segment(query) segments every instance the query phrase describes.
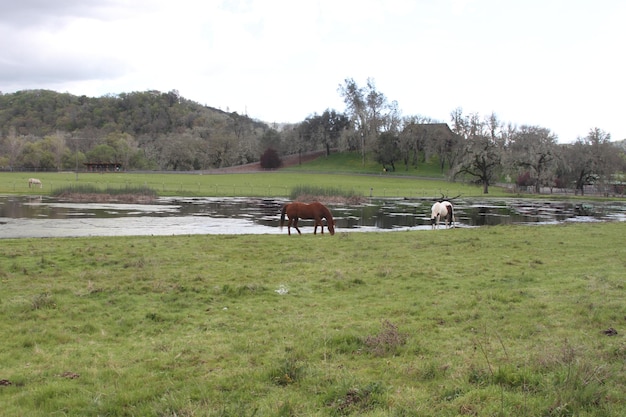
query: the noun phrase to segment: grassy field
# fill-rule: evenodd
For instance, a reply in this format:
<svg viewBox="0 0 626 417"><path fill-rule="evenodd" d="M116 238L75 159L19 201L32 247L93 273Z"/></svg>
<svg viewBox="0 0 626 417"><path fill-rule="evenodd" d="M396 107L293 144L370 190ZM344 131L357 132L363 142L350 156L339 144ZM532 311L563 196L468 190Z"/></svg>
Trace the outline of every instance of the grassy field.
<svg viewBox="0 0 626 417"><path fill-rule="evenodd" d="M300 186L339 188L365 196L382 197L439 197L442 193L451 196L477 196L482 195L482 189L474 185L448 182L441 180L420 179L415 177L399 177L391 176L311 173L288 171L235 174L211 174L207 175L191 174L130 173L88 174L78 174L78 182L74 173L37 173L37 177L43 181L43 188L28 188L28 179L33 173L0 173L0 194L48 194L56 188L66 188L74 185L116 189L133 188L146 186L155 190L161 196L222 196L283 197L289 196L291 189ZM490 195L503 195L502 191L494 187Z"/></svg>
<svg viewBox="0 0 626 417"><path fill-rule="evenodd" d="M270 235L142 237L2 240L0 256L0 409L3 416L497 416L626 416L626 341L626 301L623 247L626 222L533 227L515 226L388 233L337 233L334 237Z"/></svg>
<svg viewBox="0 0 626 417"><path fill-rule="evenodd" d="M127 188L146 187L153 189L161 196L219 196L288 197L292 189L303 186L316 188L327 187L367 197L407 197L412 198L450 196L482 196L482 188L473 184L446 182L436 163L428 163L409 170L399 169L395 172L383 173L379 164L369 161L364 165L358 153L343 153L319 158L305 164L268 172L193 174L167 173L108 173L104 174L75 172L52 173L0 172L0 194L50 194L54 189L75 186L85 186L119 190ZM43 180L44 188L28 188L28 180L31 176ZM505 195L504 191L496 187L491 187L489 196Z"/></svg>

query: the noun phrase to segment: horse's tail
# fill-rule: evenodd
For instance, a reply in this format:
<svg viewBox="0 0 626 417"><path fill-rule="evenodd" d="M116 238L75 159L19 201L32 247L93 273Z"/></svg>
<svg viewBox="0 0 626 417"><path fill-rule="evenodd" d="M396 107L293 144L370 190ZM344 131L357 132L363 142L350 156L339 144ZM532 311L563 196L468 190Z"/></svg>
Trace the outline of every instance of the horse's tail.
<svg viewBox="0 0 626 417"><path fill-rule="evenodd" d="M453 228L454 226L455 218L453 206L451 205L449 206L450 216L450 221Z"/></svg>
<svg viewBox="0 0 626 417"><path fill-rule="evenodd" d="M282 231L284 223L286 211L287 205L286 203L285 206L284 204L281 211L280 224L280 230Z"/></svg>
<svg viewBox="0 0 626 417"><path fill-rule="evenodd" d="M453 227L454 227L455 218L454 214L454 210L452 204L448 203L446 207L447 209L447 220L449 224Z"/></svg>

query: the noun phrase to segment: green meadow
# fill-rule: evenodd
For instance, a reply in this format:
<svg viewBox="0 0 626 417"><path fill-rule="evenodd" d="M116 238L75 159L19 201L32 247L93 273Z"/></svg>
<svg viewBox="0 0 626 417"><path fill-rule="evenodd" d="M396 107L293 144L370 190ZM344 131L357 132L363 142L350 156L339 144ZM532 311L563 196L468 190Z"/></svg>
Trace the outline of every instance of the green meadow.
<svg viewBox="0 0 626 417"><path fill-rule="evenodd" d="M472 184L454 183L445 181L377 174L376 175L332 174L325 173L313 174L294 171L278 171L237 174L206 174L118 173L79 173L77 180L75 173L0 173L0 194L49 194L56 188L66 188L74 185L96 187L103 190L145 187L153 189L161 196L186 196L283 197L288 196L293 188L299 186L339 188L344 191L368 197L439 197L443 194L449 196L482 196L482 188ZM28 179L35 176L43 181L43 188L28 188ZM494 187L491 195L502 195L501 191Z"/></svg>
<svg viewBox="0 0 626 417"><path fill-rule="evenodd" d="M432 231L349 233L338 231L335 236L239 235L235 236L105 237L57 239L10 239L0 240L0 409L3 416L559 416L626 416L626 307L624 241L626 222L539 226L503 226Z"/></svg>
<svg viewBox="0 0 626 417"><path fill-rule="evenodd" d="M314 234L308 228L302 236L272 235L217 235L106 237L51 239L0 239L0 415L6 416L289 416L626 416L626 308L624 242L626 222L538 226L505 226L429 231ZM428 198L447 196L480 197L483 187L445 181L434 164L387 173L353 155L339 155L272 172L236 174L98 173L0 173L0 194L48 195L60 188L122 190L149 187L162 196L223 196L288 197L295 188L327 189L365 196ZM30 176L43 180L44 188L27 188ZM488 196L511 195L494 186Z"/></svg>
<svg viewBox="0 0 626 417"><path fill-rule="evenodd" d="M75 186L97 187L103 190L135 189L139 187L147 187L154 190L161 196L179 196L288 197L294 188L304 186L315 188L332 188L346 193L368 197L405 197L416 198L450 196L483 196L482 187L472 184L446 181L436 163L421 164L418 168L399 169L395 172L382 173L380 165L368 160L364 163L357 153L338 153L303 164L274 171L229 174L217 173L205 174L151 173L96 173L52 172L48 173L8 172L0 173L0 194L50 194L54 189ZM31 176L42 180L43 188L28 188L28 180ZM492 186L489 196L505 195L501 189Z"/></svg>

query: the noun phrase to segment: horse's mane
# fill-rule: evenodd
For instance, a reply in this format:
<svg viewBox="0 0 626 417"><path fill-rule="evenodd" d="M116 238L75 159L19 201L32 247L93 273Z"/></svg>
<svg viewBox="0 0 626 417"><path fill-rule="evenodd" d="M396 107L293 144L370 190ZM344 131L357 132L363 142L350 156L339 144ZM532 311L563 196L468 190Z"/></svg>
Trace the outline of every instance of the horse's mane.
<svg viewBox="0 0 626 417"><path fill-rule="evenodd" d="M319 203L321 207L322 213L323 211L324 216L327 220L328 221L333 221L333 217L331 211L325 206L320 203Z"/></svg>

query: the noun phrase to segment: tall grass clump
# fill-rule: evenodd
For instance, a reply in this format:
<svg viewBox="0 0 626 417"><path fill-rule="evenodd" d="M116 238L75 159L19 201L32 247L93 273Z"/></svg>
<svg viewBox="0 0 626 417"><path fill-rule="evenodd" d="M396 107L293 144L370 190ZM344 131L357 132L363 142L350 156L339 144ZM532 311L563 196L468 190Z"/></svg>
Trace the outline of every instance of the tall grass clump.
<svg viewBox="0 0 626 417"><path fill-rule="evenodd" d="M350 190L343 189L336 187L323 187L303 185L299 185L291 189L290 198L294 200L321 199L319 198L331 198L338 197L346 199L352 199L362 197L352 189Z"/></svg>
<svg viewBox="0 0 626 417"><path fill-rule="evenodd" d="M96 194L119 195L128 195L130 194L140 196L157 198L157 192L152 188L145 186L127 186L118 188L110 187L103 188L90 184L74 184L57 188L50 193L54 197L60 197L73 194Z"/></svg>
<svg viewBox="0 0 626 417"><path fill-rule="evenodd" d="M405 344L408 336L398 331L398 326L392 323L388 320L384 320L382 323L381 330L378 334L367 336L365 340L365 344L370 352L376 356L392 355L396 353L399 347Z"/></svg>

